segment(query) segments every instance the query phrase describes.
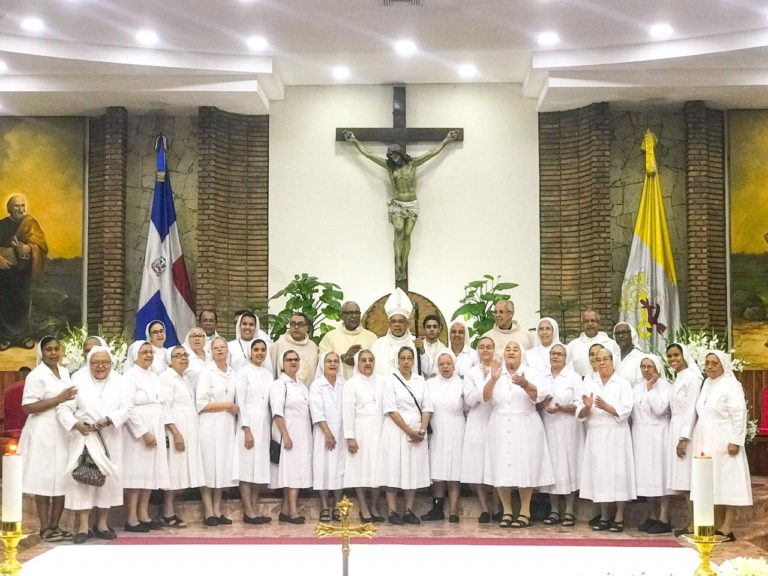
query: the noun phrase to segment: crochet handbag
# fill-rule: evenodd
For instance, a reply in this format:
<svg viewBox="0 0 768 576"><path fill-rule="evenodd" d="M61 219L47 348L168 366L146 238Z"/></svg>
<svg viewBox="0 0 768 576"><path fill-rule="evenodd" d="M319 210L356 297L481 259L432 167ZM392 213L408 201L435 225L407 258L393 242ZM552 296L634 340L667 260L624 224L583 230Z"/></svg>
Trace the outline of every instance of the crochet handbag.
<svg viewBox="0 0 768 576"><path fill-rule="evenodd" d="M105 484L106 476L97 466L86 447L85 446L72 473L74 480L79 483L97 487L101 487ZM107 457L110 456L99 431L95 431L101 443Z"/></svg>

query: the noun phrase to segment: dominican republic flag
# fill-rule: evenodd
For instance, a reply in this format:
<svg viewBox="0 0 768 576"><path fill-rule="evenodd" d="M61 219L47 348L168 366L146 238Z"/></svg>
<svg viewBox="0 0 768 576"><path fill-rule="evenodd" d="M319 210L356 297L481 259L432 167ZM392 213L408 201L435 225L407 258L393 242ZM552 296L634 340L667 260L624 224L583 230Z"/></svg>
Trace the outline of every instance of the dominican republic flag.
<svg viewBox="0 0 768 576"><path fill-rule="evenodd" d="M647 351L658 351L663 349L679 326L679 306L676 275L654 150L657 139L651 131L647 129L642 147L646 155L646 175L628 263L622 286L622 294L620 306L620 320L629 323L637 329L640 347Z"/></svg>
<svg viewBox="0 0 768 576"><path fill-rule="evenodd" d="M157 173L153 199L149 232L145 257L134 339L146 339L145 331L148 324L156 319L162 321L166 328L166 347L178 345L184 338L187 332L195 326L195 316L193 310L193 298L178 233L172 190L166 163L167 138L161 134L155 141L155 148L157 152Z"/></svg>

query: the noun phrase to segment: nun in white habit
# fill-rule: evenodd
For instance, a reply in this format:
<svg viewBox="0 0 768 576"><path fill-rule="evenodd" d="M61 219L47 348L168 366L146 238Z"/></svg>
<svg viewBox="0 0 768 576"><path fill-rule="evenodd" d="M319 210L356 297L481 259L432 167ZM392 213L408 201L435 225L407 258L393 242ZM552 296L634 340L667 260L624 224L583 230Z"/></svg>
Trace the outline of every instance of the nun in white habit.
<svg viewBox="0 0 768 576"><path fill-rule="evenodd" d="M458 376L463 379L470 369L478 363L478 354L470 345L470 341L469 330L465 322L461 319L455 319L449 323L449 348L455 358L455 370Z"/></svg>
<svg viewBox="0 0 768 576"><path fill-rule="evenodd" d="M553 318L547 317L543 317L538 321L533 347L525 352L526 361L529 366L541 374L547 373L550 368L550 351L553 345L561 342L559 336L559 325Z"/></svg>
<svg viewBox="0 0 768 576"><path fill-rule="evenodd" d="M241 313L237 318L235 329L236 338L228 343L228 362L234 371L236 371L250 363L250 357L251 345L256 338L266 342L268 350L272 343L268 335L260 328L260 322L258 316L248 310ZM262 367L272 371L272 365L269 353Z"/></svg>
<svg viewBox="0 0 768 576"><path fill-rule="evenodd" d="M165 324L159 320L153 320L145 327L145 340L151 344L154 354L152 364L150 369L156 376L161 374L170 366L168 350L165 346L167 332Z"/></svg>

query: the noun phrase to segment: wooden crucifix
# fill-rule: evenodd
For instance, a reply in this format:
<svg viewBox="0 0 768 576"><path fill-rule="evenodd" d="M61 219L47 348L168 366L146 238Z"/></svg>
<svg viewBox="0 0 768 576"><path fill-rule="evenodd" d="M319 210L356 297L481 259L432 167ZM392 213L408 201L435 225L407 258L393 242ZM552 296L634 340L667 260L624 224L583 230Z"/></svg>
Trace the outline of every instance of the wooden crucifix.
<svg viewBox="0 0 768 576"><path fill-rule="evenodd" d="M408 292L408 255L410 251L410 238L418 216L419 207L416 189L416 168L439 154L449 142L463 141L463 128L407 128L406 123L406 86L394 86L393 91L393 128L336 128L336 141L348 141L355 145L364 156L388 171L393 188L392 196L388 202L388 218L394 229L394 253L396 286ZM408 142L440 142L435 148L413 159L406 152L406 147ZM380 142L390 144L385 157L378 156L360 142Z"/></svg>

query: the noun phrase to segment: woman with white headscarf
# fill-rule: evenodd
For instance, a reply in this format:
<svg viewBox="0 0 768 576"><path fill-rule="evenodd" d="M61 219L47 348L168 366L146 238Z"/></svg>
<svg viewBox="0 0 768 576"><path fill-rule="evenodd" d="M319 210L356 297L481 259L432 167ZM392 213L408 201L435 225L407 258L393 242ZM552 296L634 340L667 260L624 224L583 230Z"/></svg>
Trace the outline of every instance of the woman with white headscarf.
<svg viewBox="0 0 768 576"><path fill-rule="evenodd" d="M309 392L310 410L313 426L313 489L319 491L321 502L320 522L340 521L340 512L334 506L341 498L343 486L344 462L346 454L346 448L343 443L343 426L342 421L344 384L340 372L341 365L340 356L334 352L328 352L321 355L319 363L323 368L323 374L312 382ZM334 498L329 501L329 491L334 491Z"/></svg>
<svg viewBox="0 0 768 576"><path fill-rule="evenodd" d="M164 347L167 337L167 332L165 324L159 320L153 320L145 327L145 337L147 342L151 344L154 355L150 369L154 375L160 375L168 368L169 364L168 349Z"/></svg>
<svg viewBox="0 0 768 576"><path fill-rule="evenodd" d="M87 374L89 370L87 359L88 354L93 347L97 345L109 349L107 342L102 337L95 335L89 335L84 339L82 347L83 353L83 363L78 369L71 374L71 378L73 379L80 373Z"/></svg>
<svg viewBox="0 0 768 576"><path fill-rule="evenodd" d="M251 362L236 373L236 400L240 410L237 432L239 483L244 512L243 521L247 524L261 525L271 522L271 517L256 514L256 506L258 502L260 489L268 485L270 478L270 463L269 454L271 417L269 399L273 381L272 372L263 367L267 354L267 343L257 337L251 345Z"/></svg>
<svg viewBox="0 0 768 576"><path fill-rule="evenodd" d="M640 363L645 354L639 347L639 337L636 329L629 322L617 322L613 329L613 337L620 350L621 354L616 371L618 375L629 381L633 388L639 386L644 385L646 381L640 369Z"/></svg>
<svg viewBox="0 0 768 576"><path fill-rule="evenodd" d="M116 538L116 534L106 523L111 506L123 505L123 492L121 479L118 473L122 469L123 425L126 421L131 407L130 397L125 394L122 376L112 370L113 359L109 350L101 346L94 346L87 356L88 373L79 373L72 381L78 391L75 397L57 406L56 412L59 422L69 433L69 450L66 468L67 480L65 488L65 508L75 511L75 533L72 543L81 544L88 540L90 529L96 538L110 540ZM99 487L78 483L72 478L71 474L86 446L93 460L106 477L104 485ZM96 507L96 523L92 528L89 524L89 514ZM106 453L97 435L100 434L106 448Z"/></svg>
<svg viewBox="0 0 768 576"><path fill-rule="evenodd" d="M661 359L657 355L646 354L641 358L640 367L645 382L633 388L634 404L632 412L632 436L636 478L636 495L648 498L648 518L639 526L638 530L652 535L672 532L669 520L669 496L672 492L667 486L667 447L669 443L670 403L671 387L664 377ZM659 513L655 512L658 499Z"/></svg>
<svg viewBox="0 0 768 576"><path fill-rule="evenodd" d="M537 403L544 399L544 395L539 391L540 383L539 375L525 363L524 348L517 342L511 341L506 343L500 377L496 380L486 383L483 390L484 399L491 402L492 408L485 451L485 483L496 487L503 507L503 514L498 526L505 528L525 528L531 525L531 501L533 489L553 484L555 479L543 425L536 408ZM513 488L517 488L520 498L520 510L516 519L512 514L512 501L511 494Z"/></svg>
<svg viewBox="0 0 768 576"><path fill-rule="evenodd" d="M671 415L669 441L667 449L667 488L676 491L689 492L691 487L692 450L690 444L696 419L696 406L703 380L701 372L696 362L685 345L680 343L672 343L666 348L667 362L675 377L670 394L670 403ZM688 500L688 519L684 528L675 531L676 536L692 532L692 510Z"/></svg>
<svg viewBox="0 0 768 576"><path fill-rule="evenodd" d="M526 361L529 366L541 374L548 372L550 367L550 350L554 344L560 343L559 332L559 325L553 318L547 317L543 317L538 321L533 347L525 352Z"/></svg>
<svg viewBox="0 0 768 576"><path fill-rule="evenodd" d="M259 318L251 310L246 310L238 315L235 327L235 332L236 338L228 343L228 361L233 370L236 371L250 363L250 359L251 345L255 339L263 340L267 345L268 349L273 342L263 330L261 330ZM272 363L268 354L263 366L265 369L272 370Z"/></svg>
<svg viewBox="0 0 768 576"><path fill-rule="evenodd" d="M567 365L567 347L558 341L550 347L550 367L541 379L542 393L546 395L541 404L541 415L549 450L552 459L555 483L540 490L550 495L551 512L544 521L544 525L555 525L559 523L567 527L574 526L576 520L574 512L575 491L579 488L580 472L585 440L585 432L583 423L574 418L577 397L581 394L582 381L579 375ZM564 495L565 509L561 518L559 510L559 495Z"/></svg>
<svg viewBox="0 0 768 576"><path fill-rule="evenodd" d="M445 351L438 353L436 361L438 375L426 382L434 410L431 416L430 421L433 432L429 437L430 475L432 482L433 507L430 511L420 517L422 521L444 520L444 502L447 484L449 523L459 523L458 511L461 469L461 462L465 428L465 407L463 391L463 382L456 371L453 353Z"/></svg>
<svg viewBox="0 0 768 576"><path fill-rule="evenodd" d="M713 459L714 469L714 504L725 508L724 520L717 531L727 536L728 541L734 541L733 526L734 506L752 506L751 478L744 448L747 416L745 396L742 386L733 373L728 355L721 351L713 350L706 353L704 368L707 378L704 382L697 403L698 420L695 424L692 441L694 454L705 454Z"/></svg>
<svg viewBox="0 0 768 576"><path fill-rule="evenodd" d="M383 398L383 380L375 375L375 357L369 349L362 349L355 355L353 376L344 384L343 405L343 427L348 452L345 459L344 486L354 488L358 499L359 515L362 522L383 522L384 518L379 514L377 504L379 490L375 475L382 427L384 419L382 408ZM367 497L369 489L371 493L370 504Z"/></svg>
<svg viewBox="0 0 768 576"><path fill-rule="evenodd" d="M463 379L468 371L478 363L478 354L470 345L470 339L468 327L464 321L460 319L455 319L449 323L449 347L455 359L455 370L458 376Z"/></svg>
<svg viewBox="0 0 768 576"><path fill-rule="evenodd" d="M34 495L37 513L40 525L40 536L44 541L53 542L72 537L71 533L60 529L59 524L64 506L64 470L67 462L68 448L67 433L59 424L56 418L56 407L75 396L77 390L71 383L68 371L59 364L62 356L60 342L52 336L44 336L37 345L37 366L27 376L23 390L22 409L28 416L20 437L19 448L23 462L22 486L25 493Z"/></svg>
<svg viewBox="0 0 768 576"><path fill-rule="evenodd" d="M165 444L165 425L169 423L158 377L152 372L154 352L152 344L145 341L136 341L128 348L128 354L134 365L124 373L125 392L133 403L127 421L128 434L123 435L123 464L122 478L126 499L126 531L143 533L163 528L163 523L149 516L149 501L152 490L169 488L169 478L167 454Z"/></svg>
<svg viewBox="0 0 768 576"><path fill-rule="evenodd" d="M204 476L204 484L201 490L204 510L204 526L209 527L232 524L232 520L223 515L221 505L223 490L237 484L236 416L239 410L235 403L236 385L235 372L228 366L227 359L228 349L226 340L221 337L215 337L211 346L212 360L201 373L196 388L196 405L199 415L198 425Z"/></svg>
<svg viewBox="0 0 768 576"><path fill-rule="evenodd" d="M273 383L270 394L270 402L273 416L272 439L280 442L280 455L278 464L272 464L270 488L283 488L283 501L278 521L304 525L306 518L298 513L298 497L300 489L312 487L312 433L308 389L297 377L300 364L300 355L295 351L290 349L283 352L279 360L280 375Z"/></svg>

